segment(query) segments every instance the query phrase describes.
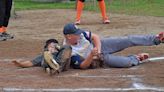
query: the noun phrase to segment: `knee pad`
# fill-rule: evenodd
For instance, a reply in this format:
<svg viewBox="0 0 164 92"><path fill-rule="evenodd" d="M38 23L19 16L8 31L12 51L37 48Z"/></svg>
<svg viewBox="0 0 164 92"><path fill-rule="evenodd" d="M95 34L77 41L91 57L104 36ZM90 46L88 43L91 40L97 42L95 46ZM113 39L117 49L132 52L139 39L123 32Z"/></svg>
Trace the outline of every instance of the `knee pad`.
<svg viewBox="0 0 164 92"><path fill-rule="evenodd" d="M102 0L96 0L99 1L104 1Z"/></svg>
<svg viewBox="0 0 164 92"><path fill-rule="evenodd" d="M78 1L85 2L85 0L84 0L80 0Z"/></svg>

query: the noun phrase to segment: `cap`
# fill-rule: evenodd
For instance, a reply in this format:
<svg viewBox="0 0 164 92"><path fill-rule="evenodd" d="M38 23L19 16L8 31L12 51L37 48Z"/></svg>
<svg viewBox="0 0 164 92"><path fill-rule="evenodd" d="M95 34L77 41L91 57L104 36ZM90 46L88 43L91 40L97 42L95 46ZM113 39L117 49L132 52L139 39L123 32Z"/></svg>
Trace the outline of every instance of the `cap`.
<svg viewBox="0 0 164 92"><path fill-rule="evenodd" d="M74 34L78 35L82 33L83 31L77 27L78 26L72 23L69 23L65 25L63 31L64 36L65 35L70 34Z"/></svg>

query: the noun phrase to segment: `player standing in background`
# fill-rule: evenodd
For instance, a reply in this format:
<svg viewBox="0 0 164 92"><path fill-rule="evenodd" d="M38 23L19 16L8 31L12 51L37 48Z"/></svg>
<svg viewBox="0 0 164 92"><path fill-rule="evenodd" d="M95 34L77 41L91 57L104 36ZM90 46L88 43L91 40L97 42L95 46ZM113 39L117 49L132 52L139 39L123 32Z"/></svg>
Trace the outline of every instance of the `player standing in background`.
<svg viewBox="0 0 164 92"><path fill-rule="evenodd" d="M110 21L107 16L106 12L106 8L104 0L97 0L99 3L99 5L103 19L103 23L105 24L109 24L110 22ZM77 4L77 8L76 12L77 10L76 20L75 24L79 25L81 23L80 20L82 12L84 5L85 0L78 0Z"/></svg>
<svg viewBox="0 0 164 92"><path fill-rule="evenodd" d="M6 30L8 26L10 16L10 12L12 7L12 0L0 0L0 41L9 39L13 39L14 37L14 36L7 33Z"/></svg>

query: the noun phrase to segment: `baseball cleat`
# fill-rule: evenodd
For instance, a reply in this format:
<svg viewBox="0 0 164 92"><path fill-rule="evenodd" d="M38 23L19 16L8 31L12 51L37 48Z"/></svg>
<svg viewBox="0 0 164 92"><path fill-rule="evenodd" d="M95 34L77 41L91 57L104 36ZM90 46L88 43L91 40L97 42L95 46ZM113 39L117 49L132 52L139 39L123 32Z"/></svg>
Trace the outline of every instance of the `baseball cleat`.
<svg viewBox="0 0 164 92"><path fill-rule="evenodd" d="M103 20L103 24L109 24L110 22L111 21L107 18Z"/></svg>
<svg viewBox="0 0 164 92"><path fill-rule="evenodd" d="M145 60L149 58L149 54L147 53L141 53L137 55L136 56L139 61L139 63L144 63Z"/></svg>
<svg viewBox="0 0 164 92"><path fill-rule="evenodd" d="M76 20L75 25L80 25L81 21L80 20Z"/></svg>
<svg viewBox="0 0 164 92"><path fill-rule="evenodd" d="M5 41L7 39L3 37L2 38L0 34L0 41Z"/></svg>
<svg viewBox="0 0 164 92"><path fill-rule="evenodd" d="M0 37L3 37L5 39L13 39L14 37L14 35L9 34L5 32L1 33L0 32Z"/></svg>
<svg viewBox="0 0 164 92"><path fill-rule="evenodd" d="M161 43L164 43L164 32L162 32L158 34L157 37L159 39Z"/></svg>

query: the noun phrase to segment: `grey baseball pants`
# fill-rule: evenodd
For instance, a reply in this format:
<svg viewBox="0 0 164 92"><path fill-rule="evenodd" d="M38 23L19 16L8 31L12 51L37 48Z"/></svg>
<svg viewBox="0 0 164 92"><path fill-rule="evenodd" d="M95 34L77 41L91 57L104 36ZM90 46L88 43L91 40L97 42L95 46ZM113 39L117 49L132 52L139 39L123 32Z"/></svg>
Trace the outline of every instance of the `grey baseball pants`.
<svg viewBox="0 0 164 92"><path fill-rule="evenodd" d="M131 55L126 57L127 56L121 56L111 55L114 53L125 49L129 47L136 46L146 46L157 45L155 41L156 41L156 39L155 35L129 35L131 36L119 37L113 37L105 38L101 39L101 43L102 45L101 49L103 56L104 60L104 64L110 67L124 68L127 67L135 66L139 64L139 62L135 55Z"/></svg>

